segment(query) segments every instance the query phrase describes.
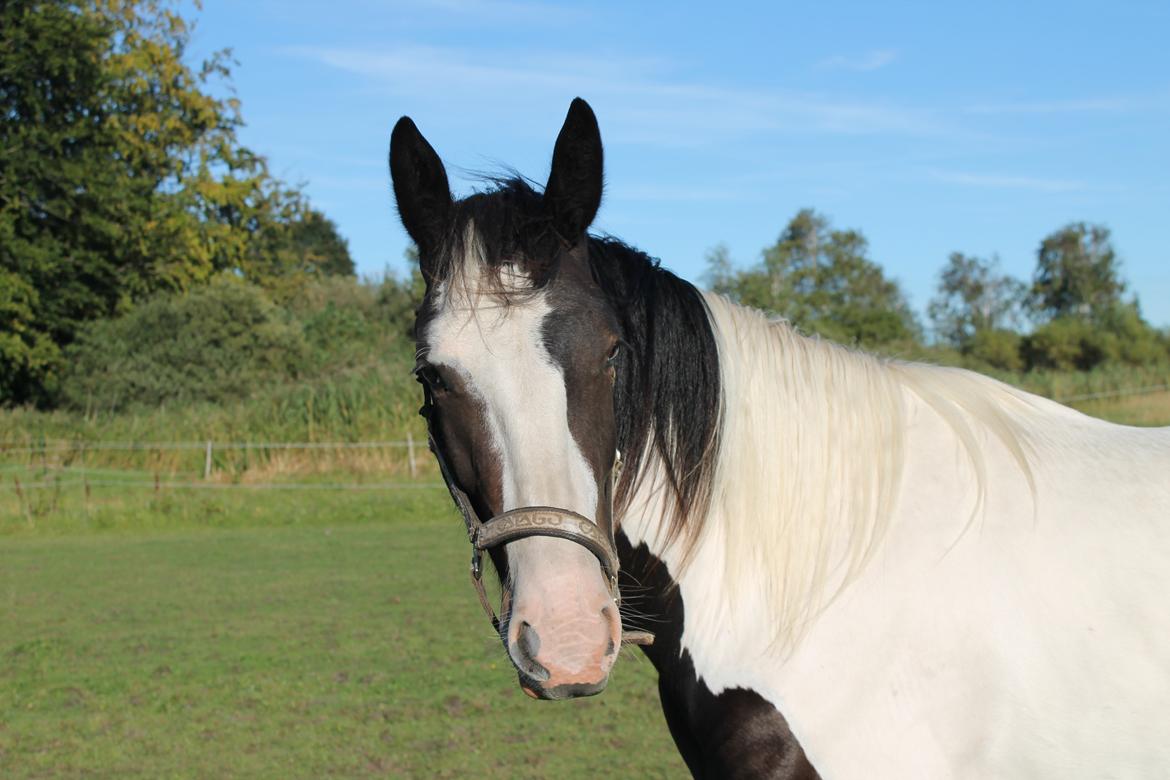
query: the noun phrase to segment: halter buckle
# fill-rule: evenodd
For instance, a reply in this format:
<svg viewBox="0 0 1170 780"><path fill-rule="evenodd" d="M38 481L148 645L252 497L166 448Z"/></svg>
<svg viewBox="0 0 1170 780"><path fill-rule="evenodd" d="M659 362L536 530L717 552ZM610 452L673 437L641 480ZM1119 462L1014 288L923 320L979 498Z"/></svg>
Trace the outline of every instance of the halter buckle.
<svg viewBox="0 0 1170 780"><path fill-rule="evenodd" d="M482 576L482 554L480 549L473 545L470 569L472 578L478 582Z"/></svg>

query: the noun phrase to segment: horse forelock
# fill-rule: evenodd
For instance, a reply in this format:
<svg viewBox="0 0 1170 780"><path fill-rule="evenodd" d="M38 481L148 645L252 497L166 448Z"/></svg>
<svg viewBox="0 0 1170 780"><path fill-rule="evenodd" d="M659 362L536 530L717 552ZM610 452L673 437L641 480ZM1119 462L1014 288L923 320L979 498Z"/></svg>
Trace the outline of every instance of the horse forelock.
<svg viewBox="0 0 1170 780"><path fill-rule="evenodd" d="M423 264L429 291L437 288L458 289L473 278L481 291L506 298L518 291L544 288L555 275L561 247L544 204L543 194L525 179L518 177L487 179L491 187L454 202L444 236L434 252Z"/></svg>

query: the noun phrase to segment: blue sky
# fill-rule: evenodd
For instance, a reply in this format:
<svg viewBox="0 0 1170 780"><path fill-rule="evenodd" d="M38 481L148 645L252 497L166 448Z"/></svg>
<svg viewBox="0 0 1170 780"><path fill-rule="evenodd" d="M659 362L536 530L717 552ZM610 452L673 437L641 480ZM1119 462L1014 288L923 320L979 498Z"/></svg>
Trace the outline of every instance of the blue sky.
<svg viewBox="0 0 1170 780"><path fill-rule="evenodd" d="M274 173L303 184L314 202L339 224L362 274L402 269L407 238L393 210L386 164L389 133L398 116L410 114L446 162L457 195L471 191L475 174L508 165L543 182L552 146L570 99L580 94L596 109L606 146L607 190L595 228L622 237L693 281L702 278L707 250L722 241L739 265L753 264L798 209L810 206L869 237L872 257L903 285L916 309L923 310L950 251L1000 257L1004 269L1028 279L1041 237L1073 220L1101 221L1112 229L1125 274L1152 322L1170 326L1170 3L757 3L550 3L525 0L336 0L329 2L205 0L191 53L231 46L239 63L234 80L247 123L242 140L269 158Z"/></svg>

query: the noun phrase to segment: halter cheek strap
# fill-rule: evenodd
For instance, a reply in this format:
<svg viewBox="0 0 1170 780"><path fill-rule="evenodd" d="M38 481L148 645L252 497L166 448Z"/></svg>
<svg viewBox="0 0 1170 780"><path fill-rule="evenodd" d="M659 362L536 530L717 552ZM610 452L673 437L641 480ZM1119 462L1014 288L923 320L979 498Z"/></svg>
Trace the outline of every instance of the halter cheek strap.
<svg viewBox="0 0 1170 780"><path fill-rule="evenodd" d="M620 605L621 595L618 583L620 565L612 532L607 534L595 523L584 516L566 509L544 506L530 506L514 509L495 516L485 522L480 520L468 496L457 484L430 430L431 398L427 390L425 404L420 413L428 419L428 446L435 456L445 483L465 522L469 540L472 546L471 578L481 605L496 631L500 631L500 621L490 603L482 578L483 571L482 560L485 551L516 540L536 536L543 536L564 539L586 548L596 557L606 578L611 597ZM619 451L606 482L606 497L612 518L613 492L619 478L622 464ZM653 644L654 634L642 631L623 631L622 644ZM505 603L511 595L505 591Z"/></svg>

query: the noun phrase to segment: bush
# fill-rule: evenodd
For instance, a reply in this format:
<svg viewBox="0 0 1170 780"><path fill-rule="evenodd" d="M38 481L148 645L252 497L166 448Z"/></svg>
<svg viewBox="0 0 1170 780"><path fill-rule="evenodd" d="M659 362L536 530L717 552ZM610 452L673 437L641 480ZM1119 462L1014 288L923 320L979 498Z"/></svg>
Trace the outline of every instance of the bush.
<svg viewBox="0 0 1170 780"><path fill-rule="evenodd" d="M1062 317L1053 320L1035 329L1024 341L1024 353L1029 369L1046 369L1087 371L1104 362L1115 349L1110 336L1087 320L1075 317Z"/></svg>
<svg viewBox="0 0 1170 780"><path fill-rule="evenodd" d="M1110 308L1099 315L1097 319L1100 329L1113 337L1109 345L1111 349L1108 359L1133 366L1162 364L1167 361L1166 349L1160 333L1144 321L1136 304L1122 304Z"/></svg>
<svg viewBox="0 0 1170 780"><path fill-rule="evenodd" d="M1163 336L1143 320L1135 302L1113 306L1098 313L1091 319L1072 316L1057 318L1039 327L1025 340L1024 350L1029 368L1088 371L1101 364L1119 364L1131 366L1158 366L1167 364L1167 351Z"/></svg>
<svg viewBox="0 0 1170 780"><path fill-rule="evenodd" d="M1021 353L1022 337L1012 330L977 330L973 335L965 351L966 355L978 365L1002 371L1017 372L1024 367L1024 359Z"/></svg>
<svg viewBox="0 0 1170 780"><path fill-rule="evenodd" d="M179 296L164 296L148 301L123 317L89 323L67 353L67 368L62 384L62 400L67 407L88 411L114 411L137 405L160 405L168 402L223 401L246 398L269 383L296 376L307 360L307 350L300 326L279 309L259 289L229 277Z"/></svg>

